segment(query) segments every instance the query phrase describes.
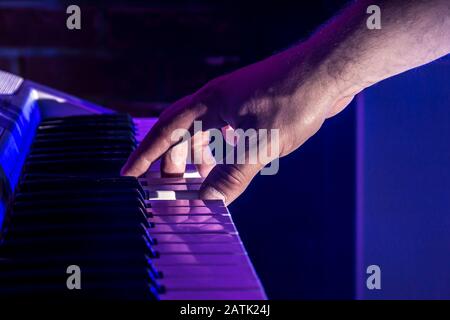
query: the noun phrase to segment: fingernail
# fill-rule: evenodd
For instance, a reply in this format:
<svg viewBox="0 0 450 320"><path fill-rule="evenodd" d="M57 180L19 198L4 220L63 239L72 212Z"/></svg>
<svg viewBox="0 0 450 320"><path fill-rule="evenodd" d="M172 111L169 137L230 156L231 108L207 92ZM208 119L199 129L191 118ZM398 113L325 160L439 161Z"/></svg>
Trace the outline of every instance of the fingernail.
<svg viewBox="0 0 450 320"><path fill-rule="evenodd" d="M226 198L224 194L215 188L211 186L207 186L201 191L200 196L202 199L207 200L220 200L224 201L225 204L226 202Z"/></svg>

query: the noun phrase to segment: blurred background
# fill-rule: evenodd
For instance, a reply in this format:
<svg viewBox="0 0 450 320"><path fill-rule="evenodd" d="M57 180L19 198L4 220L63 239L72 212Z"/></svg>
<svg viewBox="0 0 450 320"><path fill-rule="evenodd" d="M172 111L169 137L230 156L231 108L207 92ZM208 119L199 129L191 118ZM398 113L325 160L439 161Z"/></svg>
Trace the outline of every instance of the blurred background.
<svg viewBox="0 0 450 320"><path fill-rule="evenodd" d="M153 102L169 102L195 90L211 78L262 58L287 47L304 38L340 8L345 1L299 1L295 3L275 1L208 1L204 0L124 1L28 1L0 1L0 67L44 84L93 100L115 109L139 110L142 104ZM81 5L82 17L82 29L70 31L66 28L66 9L69 4Z"/></svg>

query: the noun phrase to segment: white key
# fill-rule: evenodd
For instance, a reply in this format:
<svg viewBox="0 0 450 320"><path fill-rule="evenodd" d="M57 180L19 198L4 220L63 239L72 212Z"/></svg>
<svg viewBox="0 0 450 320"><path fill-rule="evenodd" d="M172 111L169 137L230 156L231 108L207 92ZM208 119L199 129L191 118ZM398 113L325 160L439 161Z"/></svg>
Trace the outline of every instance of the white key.
<svg viewBox="0 0 450 320"><path fill-rule="evenodd" d="M169 216L165 215L155 216L149 219L149 221L155 223L155 225L168 224L188 224L186 223L193 224L191 223L200 224L211 224L209 223L217 224L232 223L231 219L229 215L218 215L220 214L212 215L205 215L191 214L189 215L171 215Z"/></svg>

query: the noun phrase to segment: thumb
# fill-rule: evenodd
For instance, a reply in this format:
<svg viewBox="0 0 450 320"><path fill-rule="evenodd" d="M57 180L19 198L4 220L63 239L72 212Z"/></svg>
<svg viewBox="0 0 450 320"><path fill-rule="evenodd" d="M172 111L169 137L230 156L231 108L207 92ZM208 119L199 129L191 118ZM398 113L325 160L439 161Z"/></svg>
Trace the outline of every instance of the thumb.
<svg viewBox="0 0 450 320"><path fill-rule="evenodd" d="M261 170L263 166L259 164L219 164L214 167L205 180L200 190L200 198L205 200L216 199L222 199L227 206L238 197L247 187L256 174Z"/></svg>

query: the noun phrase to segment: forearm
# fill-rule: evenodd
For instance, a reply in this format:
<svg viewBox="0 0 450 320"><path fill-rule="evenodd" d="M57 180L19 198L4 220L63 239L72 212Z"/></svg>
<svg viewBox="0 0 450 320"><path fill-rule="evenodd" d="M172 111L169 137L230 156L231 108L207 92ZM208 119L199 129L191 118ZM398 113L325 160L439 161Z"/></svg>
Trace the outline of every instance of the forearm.
<svg viewBox="0 0 450 320"><path fill-rule="evenodd" d="M313 59L318 61L323 73L335 80L343 97L353 95L365 88L384 79L421 65L425 64L449 53L450 49L450 2L446 0L411 1L399 0L375 1L359 1L347 8L338 16L314 35L306 42L306 46L312 49ZM381 29L369 29L366 24L367 18L371 15L366 13L367 7L373 4L378 5L381 9Z"/></svg>

